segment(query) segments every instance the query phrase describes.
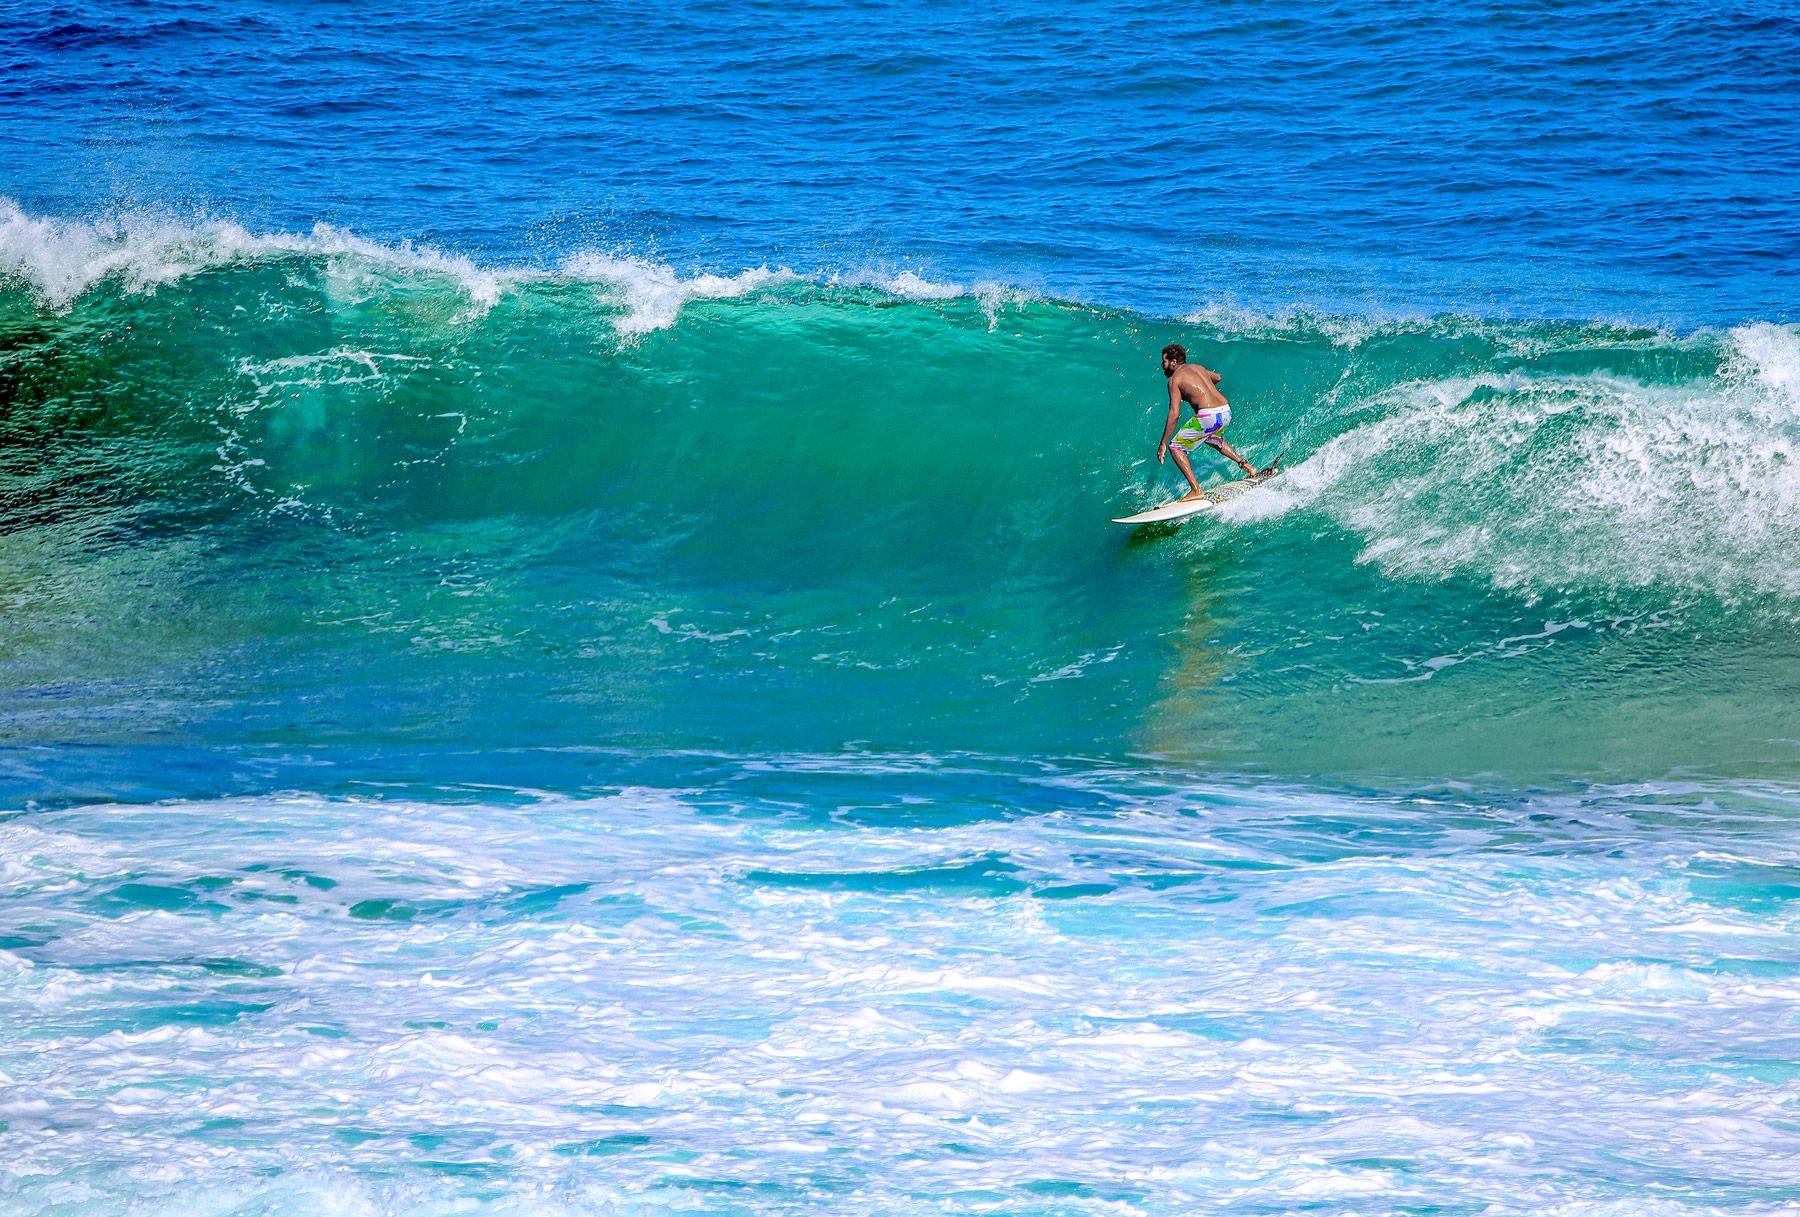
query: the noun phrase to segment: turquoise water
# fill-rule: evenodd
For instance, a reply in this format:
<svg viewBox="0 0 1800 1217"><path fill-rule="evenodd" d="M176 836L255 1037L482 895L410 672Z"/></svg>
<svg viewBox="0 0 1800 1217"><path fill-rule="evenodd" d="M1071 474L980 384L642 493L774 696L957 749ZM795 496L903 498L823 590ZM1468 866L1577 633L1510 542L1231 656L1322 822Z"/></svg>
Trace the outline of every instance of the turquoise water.
<svg viewBox="0 0 1800 1217"><path fill-rule="evenodd" d="M1795 22L1782 6L1217 6L1177 15L1136 5L682 7L188 5L179 15L92 4L27 10L1 4L0 409L0 1212L28 1214L607 1214L1790 1213L1800 1179L1800 836L1800 327L1793 307ZM1286 473L1207 518L1135 534L1108 521L1176 491L1155 456L1169 340L1225 374L1235 445Z"/></svg>
<svg viewBox="0 0 1800 1217"><path fill-rule="evenodd" d="M4 696L17 745L84 744L72 767L119 764L146 741L249 756L306 748L415 751L592 746L749 752L853 748L1178 757L1212 770L1408 784L1781 776L1795 763L1794 683L1800 334L1766 322L1685 335L1618 325L1202 314L1181 323L1008 293L840 286L766 275L681 281L658 267L611 262L551 275L501 275L324 237L273 246L187 229L115 240L73 230L54 249L74 267L140 260L47 308L55 277L5 297L16 520L6 540L12 627ZM1287 475L1211 520L1135 535L1106 521L1166 495L1174 475L1151 459L1163 408L1155 353L1173 333L1230 370L1235 441L1263 461L1285 452ZM583 771L545 759L551 786Z"/></svg>

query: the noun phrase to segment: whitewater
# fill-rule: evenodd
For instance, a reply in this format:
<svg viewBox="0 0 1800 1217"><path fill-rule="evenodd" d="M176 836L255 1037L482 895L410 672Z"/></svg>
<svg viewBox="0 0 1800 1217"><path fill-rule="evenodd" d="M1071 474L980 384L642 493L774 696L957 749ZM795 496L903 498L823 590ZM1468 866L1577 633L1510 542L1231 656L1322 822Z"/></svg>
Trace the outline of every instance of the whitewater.
<svg viewBox="0 0 1800 1217"><path fill-rule="evenodd" d="M768 758L588 796L280 797L57 810L0 824L9 914L28 925L0 955L6 1037L7 1205L16 1211L397 1212L1247 1212L1581 1212L1790 1211L1796 1153L1791 1017L1797 990L1791 790L1724 807L1706 787L1601 790L1498 808L1454 797L1400 801L1180 780L1149 770L1062 772L1041 764L891 756Z"/></svg>

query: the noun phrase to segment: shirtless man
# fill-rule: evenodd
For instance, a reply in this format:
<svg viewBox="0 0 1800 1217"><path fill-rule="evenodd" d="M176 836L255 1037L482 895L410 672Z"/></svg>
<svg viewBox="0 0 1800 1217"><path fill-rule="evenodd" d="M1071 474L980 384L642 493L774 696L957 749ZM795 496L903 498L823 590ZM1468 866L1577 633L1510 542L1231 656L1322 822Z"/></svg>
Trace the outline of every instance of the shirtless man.
<svg viewBox="0 0 1800 1217"><path fill-rule="evenodd" d="M1169 411L1158 454L1159 465L1172 452L1177 466L1192 488L1179 502L1188 502L1204 496L1192 468L1188 455L1203 443L1235 462L1250 476L1260 472L1223 440L1220 433L1231 421L1230 405L1217 387L1222 375L1195 363L1188 363L1185 349L1180 344L1170 344L1162 350L1162 368L1169 385ZM1181 404L1184 400L1194 408L1194 418L1177 433Z"/></svg>

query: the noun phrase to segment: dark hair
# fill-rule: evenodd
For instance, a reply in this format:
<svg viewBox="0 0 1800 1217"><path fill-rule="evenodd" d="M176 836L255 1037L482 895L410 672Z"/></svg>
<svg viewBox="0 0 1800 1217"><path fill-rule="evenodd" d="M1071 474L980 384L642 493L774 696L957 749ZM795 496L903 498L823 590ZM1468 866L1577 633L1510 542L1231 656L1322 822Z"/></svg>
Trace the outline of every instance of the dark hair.
<svg viewBox="0 0 1800 1217"><path fill-rule="evenodd" d="M1181 344L1171 343L1163 348L1162 355L1165 359L1172 357L1179 363L1185 363L1187 359L1187 352Z"/></svg>

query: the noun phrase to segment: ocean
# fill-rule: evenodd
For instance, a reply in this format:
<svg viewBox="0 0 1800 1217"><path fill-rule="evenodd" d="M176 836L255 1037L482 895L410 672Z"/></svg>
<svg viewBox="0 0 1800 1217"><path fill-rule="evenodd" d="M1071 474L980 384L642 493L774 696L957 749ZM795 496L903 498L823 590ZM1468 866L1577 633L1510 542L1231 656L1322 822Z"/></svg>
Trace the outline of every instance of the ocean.
<svg viewBox="0 0 1800 1217"><path fill-rule="evenodd" d="M1784 3L1208 4L694 3L0 3L0 1212L24 1214L1009 1214L1014 1215L1800 1213L1800 156L1800 14ZM1234 445L1284 475L1189 524L1132 532L1109 522L1180 492L1155 450L1168 401L1157 355L1172 340L1224 376Z"/></svg>

